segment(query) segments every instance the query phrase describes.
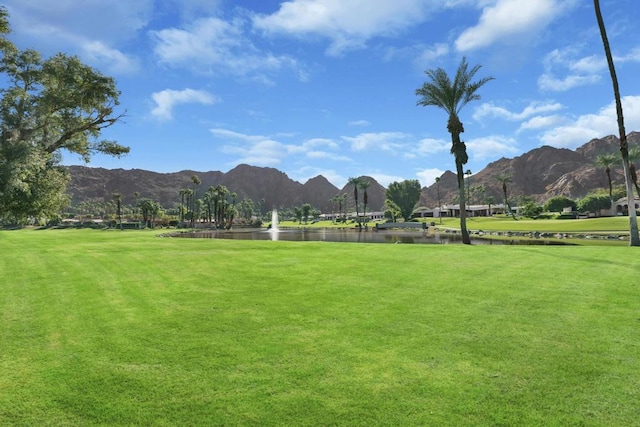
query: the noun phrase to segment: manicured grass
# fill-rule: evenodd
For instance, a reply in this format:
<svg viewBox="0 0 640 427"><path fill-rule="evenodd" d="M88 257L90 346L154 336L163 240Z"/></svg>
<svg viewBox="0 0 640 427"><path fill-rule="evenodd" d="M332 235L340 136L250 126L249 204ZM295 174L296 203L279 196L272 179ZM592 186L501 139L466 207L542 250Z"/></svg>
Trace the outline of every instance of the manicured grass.
<svg viewBox="0 0 640 427"><path fill-rule="evenodd" d="M521 218L516 221L509 217L477 217L467 218L467 228L471 230L514 231L564 232L566 233L577 232L619 232L629 234L629 217L606 217L583 219L541 219L537 220ZM450 227L459 228L459 218L447 218L443 220L443 224ZM435 219L436 226L440 226L439 220Z"/></svg>
<svg viewBox="0 0 640 427"><path fill-rule="evenodd" d="M153 232L76 230L0 231L0 424L13 425L598 425L637 425L640 394L640 265L637 248L608 247L401 245L156 238Z"/></svg>
<svg viewBox="0 0 640 427"><path fill-rule="evenodd" d="M510 217L495 216L497 217L473 217L467 218L467 226L468 230L501 231L528 231L573 233L578 232L610 232L629 233L629 217L605 217L573 220L565 219L541 219L537 220L525 218L514 220ZM295 221L280 221L280 227L333 228L354 228L357 224L351 221L347 224L328 221L319 221L300 224ZM434 222L436 227L451 228L459 229L460 225L459 218L443 218L441 223L440 218L426 218L422 220L429 223ZM374 227L376 222L370 220L369 226Z"/></svg>

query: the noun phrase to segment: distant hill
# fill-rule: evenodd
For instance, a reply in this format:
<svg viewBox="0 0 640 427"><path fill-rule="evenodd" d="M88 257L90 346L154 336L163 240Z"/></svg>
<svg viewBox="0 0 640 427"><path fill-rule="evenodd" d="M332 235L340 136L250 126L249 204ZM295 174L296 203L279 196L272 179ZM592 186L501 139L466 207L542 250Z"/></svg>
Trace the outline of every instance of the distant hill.
<svg viewBox="0 0 640 427"><path fill-rule="evenodd" d="M276 169L242 164L225 173L218 171L201 172L189 170L172 173L160 173L137 169L109 169L80 166L70 166L71 181L67 190L74 204L84 201L109 201L115 192L123 194L123 204L133 204L135 200L134 193L156 200L166 207L176 206L180 200L180 189L193 188L191 177L196 174L201 181L198 192L203 193L211 186L221 184L238 195L238 200L249 198L262 204L265 211L278 207L292 207L308 203L324 212L330 212L335 209L331 200L337 194L348 194L347 208L354 211L353 186L348 184L340 190L321 175L314 177L303 184L291 179L284 173ZM471 187L484 186L488 195L492 195L498 204L502 199L501 185L496 178L503 173L509 174L513 180L508 186L509 197L528 195L542 202L553 196L562 195L576 199L582 197L592 190L607 187L606 173L594 166L596 155L606 152L618 152L618 137L609 136L590 141L575 150L555 148L547 146L540 147L512 159L502 158L489 164L482 170L471 176ZM443 174L439 185L440 199L443 203L451 203L457 195L457 182L455 173L448 171ZM385 198L385 189L373 177L363 177L371 183L368 189L368 210L381 211ZM420 205L431 207L438 206L438 186L434 184L422 189ZM612 178L616 186L625 183L621 167L612 169ZM640 146L640 133L632 132L628 137L630 146ZM480 198L476 196L471 203L480 203Z"/></svg>
<svg viewBox="0 0 640 427"><path fill-rule="evenodd" d="M116 192L122 194L124 204L133 204L135 200L134 192L138 192L140 198L150 198L157 201L164 207L176 206L180 201L180 189L193 188L191 177L195 175L201 180L198 190L201 195L211 186L223 185L238 195L238 201L248 198L261 203L265 211L280 207L300 206L306 202L324 212L331 212L333 208L330 199L339 194L346 192L351 195L354 189L348 185L341 191L322 176L315 177L302 184L289 178L286 174L276 169L241 164L226 173L217 171L203 172L188 170L172 173L160 173L137 169L132 170L95 168L82 166L70 166L71 181L67 190L74 205L83 201L109 201ZM370 205L380 209L384 203L385 189L372 178L366 177L372 183L368 191Z"/></svg>
<svg viewBox="0 0 640 427"><path fill-rule="evenodd" d="M594 139L574 150L542 146L512 159L502 158L489 164L485 168L470 177L471 187L484 186L486 190L486 195L492 195L498 204L502 201L502 187L497 177L504 173L511 177L512 182L507 185L509 197L531 196L541 203L554 196L562 195L575 199L583 197L592 190L608 187L606 174L604 170L595 166L595 159L600 154L610 152L619 153L619 139L612 135L599 139ZM449 203L455 199L457 192L457 181L455 173L448 171L443 174L439 185L441 201ZM422 189L421 206L437 206L438 185L434 184ZM614 185L625 185L621 162L619 167L611 168L611 175ZM630 146L640 146L640 132L631 132L627 138ZM480 203L480 197L472 198L472 203Z"/></svg>

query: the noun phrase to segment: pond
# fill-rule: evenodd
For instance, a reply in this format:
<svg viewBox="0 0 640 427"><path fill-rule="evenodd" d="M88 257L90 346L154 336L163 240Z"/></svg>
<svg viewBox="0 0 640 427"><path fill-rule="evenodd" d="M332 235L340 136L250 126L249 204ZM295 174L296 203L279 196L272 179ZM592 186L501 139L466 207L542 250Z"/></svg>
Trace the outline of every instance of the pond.
<svg viewBox="0 0 640 427"><path fill-rule="evenodd" d="M383 230L376 231L375 229L359 231L352 229L315 229L285 229L275 230L253 229L225 230L215 230L182 232L167 235L171 237L188 238L201 238L247 240L298 241L316 241L366 243L390 243L427 244L462 244L461 234L435 232L431 231ZM499 239L476 238L472 237L471 243L478 245L516 245L520 244L529 245L547 245L551 244L562 245L566 243L551 239Z"/></svg>

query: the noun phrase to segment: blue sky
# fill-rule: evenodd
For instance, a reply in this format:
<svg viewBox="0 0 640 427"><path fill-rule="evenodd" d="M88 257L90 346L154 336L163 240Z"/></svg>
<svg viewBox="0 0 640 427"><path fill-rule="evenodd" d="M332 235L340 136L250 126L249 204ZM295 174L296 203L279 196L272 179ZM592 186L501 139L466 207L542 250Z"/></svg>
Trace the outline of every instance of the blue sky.
<svg viewBox="0 0 640 427"><path fill-rule="evenodd" d="M187 169L228 171L240 163L277 168L301 183L321 173L339 188L352 176L369 175L385 186L396 180L419 179L424 187L447 170L454 170L445 113L434 107L418 107L415 91L425 80L424 70L441 67L453 74L463 55L471 65L483 65L478 75L496 78L480 89L482 99L466 106L461 113L470 160L466 167L475 173L501 157L513 158L543 144L574 149L594 138L617 133L612 87L591 0L579 0L160 0L4 0L13 30L12 39L19 48L35 48L47 56L60 51L78 56L86 63L115 78L122 93L120 111L126 113L125 121L105 131L103 136L131 147L131 153L122 159L95 156L89 166L174 172ZM640 48L638 0L600 0L615 58L628 132L640 129ZM64 164L84 164L79 157L65 155Z"/></svg>

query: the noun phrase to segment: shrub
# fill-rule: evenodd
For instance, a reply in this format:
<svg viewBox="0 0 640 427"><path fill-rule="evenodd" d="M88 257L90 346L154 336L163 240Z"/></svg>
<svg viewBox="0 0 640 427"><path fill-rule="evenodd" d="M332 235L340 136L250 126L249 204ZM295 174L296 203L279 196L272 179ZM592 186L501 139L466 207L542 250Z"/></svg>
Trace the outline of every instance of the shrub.
<svg viewBox="0 0 640 427"><path fill-rule="evenodd" d="M535 219L539 217L539 216L542 212L543 208L532 201L527 201L529 202L526 202L522 209L521 214L526 217Z"/></svg>
<svg viewBox="0 0 640 427"><path fill-rule="evenodd" d="M546 201L543 207L545 212L562 212L564 208L571 207L573 212L575 210L577 205L575 201L571 199L564 196L558 196L550 198Z"/></svg>
<svg viewBox="0 0 640 427"><path fill-rule="evenodd" d="M581 212L598 212L602 209L607 209L611 208L611 200L608 195L600 194L591 194L578 201L577 205L577 209Z"/></svg>

